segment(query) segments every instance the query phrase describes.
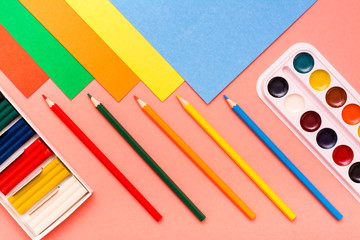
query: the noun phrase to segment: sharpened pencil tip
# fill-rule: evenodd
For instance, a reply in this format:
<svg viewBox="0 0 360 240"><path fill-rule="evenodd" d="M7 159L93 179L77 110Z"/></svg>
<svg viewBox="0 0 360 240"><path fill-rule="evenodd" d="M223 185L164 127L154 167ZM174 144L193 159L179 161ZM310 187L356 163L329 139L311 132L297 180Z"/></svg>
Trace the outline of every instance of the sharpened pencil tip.
<svg viewBox="0 0 360 240"><path fill-rule="evenodd" d="M99 106L101 103L96 99L89 94L87 95L89 96L91 101L95 107Z"/></svg>
<svg viewBox="0 0 360 240"><path fill-rule="evenodd" d="M177 94L176 95L176 96L179 100L181 97Z"/></svg>
<svg viewBox="0 0 360 240"><path fill-rule="evenodd" d="M135 100L138 100L139 99L135 94L134 96Z"/></svg>
<svg viewBox="0 0 360 240"><path fill-rule="evenodd" d="M139 98L135 96L134 96L137 102L140 106L142 108L143 108L147 105L144 101Z"/></svg>
<svg viewBox="0 0 360 240"><path fill-rule="evenodd" d="M179 101L181 105L185 107L188 103L186 100L177 95Z"/></svg>
<svg viewBox="0 0 360 240"><path fill-rule="evenodd" d="M47 98L43 93L42 95L42 96L44 99L45 101Z"/></svg>
<svg viewBox="0 0 360 240"><path fill-rule="evenodd" d="M229 106L232 108L237 105L237 104L226 96L224 94L224 97Z"/></svg>
<svg viewBox="0 0 360 240"><path fill-rule="evenodd" d="M90 99L93 97L88 93L89 94L87 94Z"/></svg>

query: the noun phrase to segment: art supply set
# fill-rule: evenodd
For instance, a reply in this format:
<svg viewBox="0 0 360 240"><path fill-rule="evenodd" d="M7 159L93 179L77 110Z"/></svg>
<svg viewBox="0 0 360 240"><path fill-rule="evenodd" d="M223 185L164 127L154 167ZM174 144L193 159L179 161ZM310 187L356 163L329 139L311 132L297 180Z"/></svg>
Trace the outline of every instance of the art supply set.
<svg viewBox="0 0 360 240"><path fill-rule="evenodd" d="M87 199L91 196L92 191L86 184L53 147L46 140L34 125L29 121L24 113L6 96L4 97L0 91L0 122L1 126L0 137L0 202L30 237L37 240L45 236L77 209Z"/></svg>
<svg viewBox="0 0 360 240"><path fill-rule="evenodd" d="M289 49L270 67L260 77L257 84L258 95L265 103L304 144L352 194L360 202L360 165L359 161L360 149L359 141L360 133L359 127L360 117L359 95L350 85L336 70L311 44L300 43L294 45Z"/></svg>
<svg viewBox="0 0 360 240"><path fill-rule="evenodd" d="M307 11L315 11L325 3L314 4L317 0L281 0L275 4L269 1L170 1L78 0L2 0L0 4L0 84L8 87L0 86L0 202L32 240L40 240L67 218L92 195L92 191L21 109L20 99L10 93L13 85L22 93L21 97L30 98L46 81L51 81L55 89L62 92L67 100L84 97L84 89L89 85L100 95L99 86L117 104L132 91L138 91L142 85L162 102L172 95L182 85L191 89L208 105L243 71L279 37ZM246 78L257 87L249 90L257 100L250 103L257 107L269 108L322 163L360 203L360 96L315 47L307 43L296 43L280 56L267 70L253 73L258 75ZM94 124L93 129L101 131L103 127L110 125L120 136L102 136L101 143L121 144L123 139L134 151L130 153L153 171L167 188L195 224L212 226L202 210L201 201L192 201L179 184L190 179L185 169L181 169L180 178L170 177L157 162L156 149L166 145L155 146L158 142L171 140L208 178L232 203L226 202L246 221L256 218L251 201L253 192L240 189L240 194L250 199L250 207L225 182L216 172L179 135L161 116L144 101L134 96L139 107L169 139L156 139L156 133L147 138L147 125L135 117L134 132L127 130L127 126L108 105L88 94L89 100L100 114L95 116L103 121L85 116L82 124ZM292 228L302 224L289 223L299 214L298 222L304 219L299 210L295 201L293 209L269 185L277 185L276 181L287 181L283 179L263 179L220 134L204 117L185 99L176 95L183 109L218 146L238 166L230 165L250 179L255 190L266 196L282 220ZM119 170L115 161L105 155L96 144L55 102L42 95L46 103L38 106L56 115L87 148L116 179L137 201L140 211L160 228L169 223L158 224L163 217L154 205L133 184L126 176L135 162L127 162L129 169ZM301 171L302 166L296 166L250 117L241 107L235 96L224 96L223 109L229 107L259 139L281 162L292 174L318 202L316 207L327 209L327 217L336 225L344 216ZM173 152L160 152L169 158L166 163L174 168L180 165ZM219 205L215 193L206 200L213 209L221 208L221 215L226 207ZM207 191L195 177L191 176L193 191ZM51 85L45 85L40 93L55 93ZM109 203L112 211L127 206ZM125 113L130 115L140 110L129 107ZM103 213L94 205L94 218ZM140 228L147 222L142 220L133 222ZM252 148L249 162L258 153ZM142 137L152 142L148 145L140 141ZM186 122L176 116L178 123L185 126ZM108 218L120 227L123 222ZM207 158L216 154L206 149ZM228 174L225 162L218 162ZM145 175L136 169L139 179ZM103 187L106 181L95 182ZM244 182L233 182L243 187ZM122 212L115 213L124 219ZM277 222L280 230L283 223ZM304 27L299 24L300 33ZM280 175L277 171L272 176ZM211 108L216 110L214 103Z"/></svg>

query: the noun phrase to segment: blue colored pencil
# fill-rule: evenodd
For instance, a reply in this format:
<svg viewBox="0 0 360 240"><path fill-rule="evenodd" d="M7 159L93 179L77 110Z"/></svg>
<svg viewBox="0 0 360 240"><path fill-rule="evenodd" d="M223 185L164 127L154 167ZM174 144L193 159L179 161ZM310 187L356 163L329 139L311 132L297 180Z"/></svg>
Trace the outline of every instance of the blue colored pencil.
<svg viewBox="0 0 360 240"><path fill-rule="evenodd" d="M257 136L278 158L292 173L312 194L327 210L337 220L341 220L343 216L323 195L303 174L286 156L267 136L251 119L237 104L230 99L224 95L225 98L229 105L232 109L242 120Z"/></svg>

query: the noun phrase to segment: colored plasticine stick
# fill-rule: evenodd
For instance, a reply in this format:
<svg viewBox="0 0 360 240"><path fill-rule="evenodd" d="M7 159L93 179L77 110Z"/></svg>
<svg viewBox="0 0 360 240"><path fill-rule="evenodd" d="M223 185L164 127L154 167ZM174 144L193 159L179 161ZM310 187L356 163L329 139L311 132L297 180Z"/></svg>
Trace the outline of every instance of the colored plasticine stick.
<svg viewBox="0 0 360 240"><path fill-rule="evenodd" d="M42 220L44 218L50 214L53 210L57 208L57 204L56 203L58 198L62 198L62 196L64 196L63 200L65 201L71 194L75 192L78 188L83 187L81 183L77 180L75 176L72 175L59 184L52 192L55 191L57 192L50 198L46 201L45 198L43 199L34 206L34 210L33 208L30 215L30 213L25 217L25 221L32 227L38 225ZM50 195L52 195L51 192ZM45 200L44 202L42 201Z"/></svg>
<svg viewBox="0 0 360 240"><path fill-rule="evenodd" d="M55 221L68 210L77 202L88 192L86 188L73 176L71 176L58 186L57 193L47 201L38 209L26 218L26 221L36 234L40 233Z"/></svg>
<svg viewBox="0 0 360 240"><path fill-rule="evenodd" d="M135 97L135 98L144 112L154 121L173 142L194 162L213 182L245 215L250 219L254 219L256 215L232 190L204 161L188 146L166 122L147 104L139 98Z"/></svg>
<svg viewBox="0 0 360 240"><path fill-rule="evenodd" d="M0 111L0 119L2 119L6 117L10 112L14 110L12 106L10 105L6 105L8 106L4 106L6 107Z"/></svg>
<svg viewBox="0 0 360 240"><path fill-rule="evenodd" d="M22 121L18 122L6 132L5 131L4 137L0 139L0 155L10 147L14 142L18 141L19 138L23 136L26 132L30 130L30 127L22 120L24 119L19 119ZM19 123L21 124L16 124Z"/></svg>
<svg viewBox="0 0 360 240"><path fill-rule="evenodd" d="M135 74L90 27L64 0L19 0L37 19L79 62L118 102L141 80Z"/></svg>
<svg viewBox="0 0 360 240"><path fill-rule="evenodd" d="M148 212L156 221L160 221L162 217L160 214L151 204L134 186L120 171L105 155L85 134L62 110L59 106L43 95L44 98L49 107L60 119L79 139L100 161L113 175L133 196Z"/></svg>
<svg viewBox="0 0 360 240"><path fill-rule="evenodd" d="M18 209L19 214L23 214L24 213L35 204L48 193L54 188L62 181L68 176L71 174L67 169L63 169L63 170L56 175L56 176L51 179L47 179L47 183L43 186L27 200L25 204L21 205Z"/></svg>
<svg viewBox="0 0 360 240"><path fill-rule="evenodd" d="M14 153L24 144L33 136L35 135L35 132L32 130L34 129L29 128L23 135L19 136L19 138L14 142L13 143L9 148L5 149L4 152L0 152L0 164L1 164Z"/></svg>
<svg viewBox="0 0 360 240"><path fill-rule="evenodd" d="M15 133L16 135L16 132L22 129L26 129L26 121L25 123L24 119L21 118L13 124L9 129L0 136L0 148L1 150L1 146L5 144L8 140L12 138Z"/></svg>
<svg viewBox="0 0 360 240"><path fill-rule="evenodd" d="M194 119L213 140L223 149L248 176L264 193L283 213L289 220L293 220L297 216L293 212L276 194L258 175L241 157L220 135L196 110L194 107L181 97L177 96L181 104L189 115Z"/></svg>
<svg viewBox="0 0 360 240"><path fill-rule="evenodd" d="M34 226L34 232L38 234L39 234L48 226L52 224L57 219L65 212L69 209L84 196L87 192L87 190L83 187L77 189L77 191L72 194L66 199L60 199L64 201L60 202L61 204L56 208L39 223L38 225Z"/></svg>
<svg viewBox="0 0 360 240"><path fill-rule="evenodd" d="M4 100L0 102L0 131L2 130L12 121L19 115L15 109L13 107L8 101L9 100L5 99Z"/></svg>
<svg viewBox="0 0 360 240"><path fill-rule="evenodd" d="M17 193L13 195L8 198L9 202L16 208L23 204L32 194L30 194L34 192L35 188L33 190L33 187L37 185L45 176L49 174L55 169L59 166L58 171L53 172L52 175L59 173L62 169L60 165L60 161L56 158L41 169L41 173L33 179L23 187Z"/></svg>
<svg viewBox="0 0 360 240"><path fill-rule="evenodd" d="M18 0L0 1L0 23L35 61L47 74L64 93L70 100L76 95L94 79L81 65L36 19Z"/></svg>
<svg viewBox="0 0 360 240"><path fill-rule="evenodd" d="M10 105L10 104L7 99L4 99L4 100L0 102L0 111L4 111L2 110L4 109L8 106Z"/></svg>
<svg viewBox="0 0 360 240"><path fill-rule="evenodd" d="M313 195L327 210L336 220L341 220L343 216L323 195L303 174L271 140L256 124L239 106L239 105L234 102L228 98L224 95L225 98L231 108L237 115L257 136L273 153L293 174Z"/></svg>
<svg viewBox="0 0 360 240"><path fill-rule="evenodd" d="M8 193L18 184L33 171L49 157L53 155L53 154L47 147L47 149L34 158L22 171L15 175L15 177L10 179L8 183L4 186L2 190L4 194L7 194Z"/></svg>
<svg viewBox="0 0 360 240"><path fill-rule="evenodd" d="M53 154L50 149L46 147L44 143L42 143L34 148L33 149L33 145L38 142L39 139L29 146L21 156L17 159L7 168L0 174L0 190L6 195L18 184L27 176L32 172L43 162L49 157Z"/></svg>
<svg viewBox="0 0 360 240"><path fill-rule="evenodd" d="M56 161L54 168L49 167L49 171L45 171L45 167L43 172L32 180L31 182L13 196L9 198L9 201L14 207L18 212L21 216L24 213L37 202L48 193L57 185L68 176L71 174L61 162L57 158L52 161Z"/></svg>
<svg viewBox="0 0 360 240"><path fill-rule="evenodd" d="M153 170L162 180L177 196L200 221L203 221L205 218L205 216L197 207L186 195L161 168L148 154L138 143L127 131L103 105L103 104L98 101L90 95L88 94L92 102L96 108L105 118L116 130L139 155Z"/></svg>
<svg viewBox="0 0 360 240"><path fill-rule="evenodd" d="M17 88L22 92L24 96L28 98L40 87L50 78L46 74L40 67L21 46L9 33L1 24L0 26L0 69Z"/></svg>
<svg viewBox="0 0 360 240"><path fill-rule="evenodd" d="M0 120L0 131L1 131L16 118L20 115L19 114L14 108L6 117Z"/></svg>
<svg viewBox="0 0 360 240"><path fill-rule="evenodd" d="M28 129L24 120L24 119L21 118L5 132L1 135L0 140L0 153L6 149L9 141L14 141L17 139L13 137L19 132L22 133ZM21 134L20 135L21 137Z"/></svg>
<svg viewBox="0 0 360 240"><path fill-rule="evenodd" d="M22 163L24 158L26 157L40 146L42 142L41 142L40 138L37 138L32 144L28 146L20 156L4 170L0 173L0 190L6 181L8 181L11 177L12 179L11 175L15 172L19 171L19 164L21 164Z"/></svg>

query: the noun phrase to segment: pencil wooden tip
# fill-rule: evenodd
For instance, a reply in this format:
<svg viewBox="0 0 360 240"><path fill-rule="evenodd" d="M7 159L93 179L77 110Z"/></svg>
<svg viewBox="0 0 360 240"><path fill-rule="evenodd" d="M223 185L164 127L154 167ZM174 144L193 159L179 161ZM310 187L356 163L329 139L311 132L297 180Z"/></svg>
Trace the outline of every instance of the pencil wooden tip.
<svg viewBox="0 0 360 240"><path fill-rule="evenodd" d="M89 96L91 101L95 107L99 106L101 103L96 99L89 94L87 95Z"/></svg>
<svg viewBox="0 0 360 240"><path fill-rule="evenodd" d="M177 95L180 102L182 106L186 106L188 103L188 102L179 96Z"/></svg>
<svg viewBox="0 0 360 240"><path fill-rule="evenodd" d="M228 98L224 95L226 102L228 103L231 108L232 108L237 105L235 102Z"/></svg>
<svg viewBox="0 0 360 240"><path fill-rule="evenodd" d="M134 96L136 100L142 109L143 108L147 105L144 101L143 101L137 97L135 96Z"/></svg>
<svg viewBox="0 0 360 240"><path fill-rule="evenodd" d="M48 105L50 108L55 104L54 102L49 99L44 95L42 95L45 100L45 101Z"/></svg>
<svg viewBox="0 0 360 240"><path fill-rule="evenodd" d="M88 93L89 94L87 94L90 99L93 97Z"/></svg>
<svg viewBox="0 0 360 240"><path fill-rule="evenodd" d="M135 100L138 100L139 99L135 94L134 96Z"/></svg>

